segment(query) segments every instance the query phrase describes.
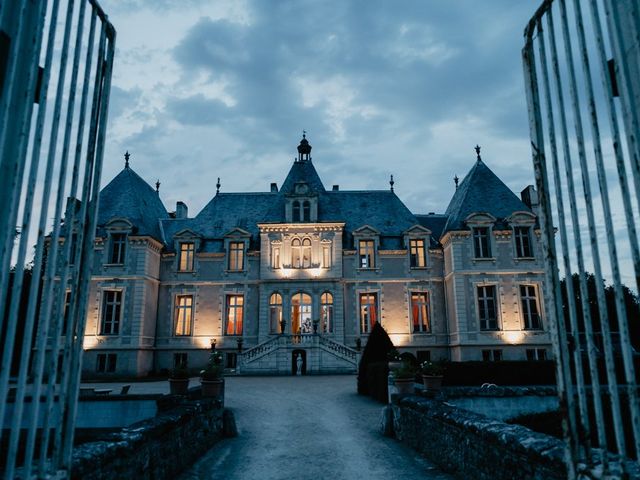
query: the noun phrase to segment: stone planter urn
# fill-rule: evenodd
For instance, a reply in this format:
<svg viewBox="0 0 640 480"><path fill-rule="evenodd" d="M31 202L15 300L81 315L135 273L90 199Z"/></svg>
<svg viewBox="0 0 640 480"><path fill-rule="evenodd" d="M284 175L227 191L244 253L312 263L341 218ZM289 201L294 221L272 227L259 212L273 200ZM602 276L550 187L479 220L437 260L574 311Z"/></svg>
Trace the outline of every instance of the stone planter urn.
<svg viewBox="0 0 640 480"><path fill-rule="evenodd" d="M436 376L426 375L422 375L423 382L425 391L430 392L437 392L441 389L443 377L442 375Z"/></svg>
<svg viewBox="0 0 640 480"><path fill-rule="evenodd" d="M175 395L187 395L189 386L189 378L169 378L170 394Z"/></svg>
<svg viewBox="0 0 640 480"><path fill-rule="evenodd" d="M414 388L415 380L412 378L397 378L393 380L396 387L398 395L409 395L414 393Z"/></svg>
<svg viewBox="0 0 640 480"><path fill-rule="evenodd" d="M201 380L201 389L203 397L221 397L223 390L224 379L212 380Z"/></svg>

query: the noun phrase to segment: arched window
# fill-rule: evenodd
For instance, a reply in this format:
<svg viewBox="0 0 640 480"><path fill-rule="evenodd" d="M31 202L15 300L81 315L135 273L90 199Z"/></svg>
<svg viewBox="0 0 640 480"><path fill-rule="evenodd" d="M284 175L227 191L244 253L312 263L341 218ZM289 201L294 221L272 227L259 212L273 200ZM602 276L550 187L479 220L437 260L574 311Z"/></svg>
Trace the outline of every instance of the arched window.
<svg viewBox="0 0 640 480"><path fill-rule="evenodd" d="M321 322L320 328L322 333L328 333L333 332L333 296L330 292L326 292L321 295L320 323Z"/></svg>
<svg viewBox="0 0 640 480"><path fill-rule="evenodd" d="M302 268L302 250L301 243L300 239L294 238L291 243L291 264L292 268Z"/></svg>
<svg viewBox="0 0 640 480"><path fill-rule="evenodd" d="M282 300L282 296L278 293L273 293L269 299L269 313L270 333L274 334L277 333L285 333L281 331L281 327L282 315L283 311Z"/></svg>
<svg viewBox="0 0 640 480"><path fill-rule="evenodd" d="M307 268L311 267L311 239L305 238L302 242L302 268Z"/></svg>
<svg viewBox="0 0 640 480"><path fill-rule="evenodd" d="M303 204L303 221L305 222L309 222L310 220L310 202L308 201L304 201Z"/></svg>
<svg viewBox="0 0 640 480"><path fill-rule="evenodd" d="M291 305L291 323L292 333L310 334L313 333L311 314L312 310L312 300L310 295L300 292L302 293L297 293L292 296Z"/></svg>
<svg viewBox="0 0 640 480"><path fill-rule="evenodd" d="M294 201L292 207L292 220L293 222L297 222L301 220L300 217L301 210L300 209L300 202L298 201Z"/></svg>

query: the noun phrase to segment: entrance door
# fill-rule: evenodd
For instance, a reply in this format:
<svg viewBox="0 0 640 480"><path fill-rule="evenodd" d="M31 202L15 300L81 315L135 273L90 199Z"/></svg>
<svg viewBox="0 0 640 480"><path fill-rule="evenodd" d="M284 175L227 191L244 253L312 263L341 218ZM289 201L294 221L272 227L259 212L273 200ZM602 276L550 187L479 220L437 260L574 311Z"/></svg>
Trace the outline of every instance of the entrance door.
<svg viewBox="0 0 640 480"><path fill-rule="evenodd" d="M297 334L313 334L312 319L312 303L311 296L305 293L297 293L292 298L292 311L291 315L292 321L292 333Z"/></svg>

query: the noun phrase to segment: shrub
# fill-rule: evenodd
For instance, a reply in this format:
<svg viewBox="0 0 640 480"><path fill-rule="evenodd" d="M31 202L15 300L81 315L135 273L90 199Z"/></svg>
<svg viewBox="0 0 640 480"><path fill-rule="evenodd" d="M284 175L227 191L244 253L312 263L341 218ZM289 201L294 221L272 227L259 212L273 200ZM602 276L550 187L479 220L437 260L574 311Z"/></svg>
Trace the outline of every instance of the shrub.
<svg viewBox="0 0 640 480"><path fill-rule="evenodd" d="M368 365L377 362L387 362L387 358L389 353L394 347L387 333L377 321L371 331L368 341L361 358L358 370L357 390L359 394L370 394L366 386L370 383L367 379L367 369ZM384 380L386 383L386 374Z"/></svg>

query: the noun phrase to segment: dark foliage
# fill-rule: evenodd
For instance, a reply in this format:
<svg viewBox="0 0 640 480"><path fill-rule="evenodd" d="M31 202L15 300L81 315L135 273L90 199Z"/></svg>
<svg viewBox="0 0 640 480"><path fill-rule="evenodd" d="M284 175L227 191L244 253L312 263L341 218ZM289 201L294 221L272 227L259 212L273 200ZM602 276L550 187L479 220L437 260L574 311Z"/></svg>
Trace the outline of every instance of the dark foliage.
<svg viewBox="0 0 640 480"><path fill-rule="evenodd" d="M443 385L450 386L478 386L484 383L491 383L501 386L532 385L555 385L555 363L551 361L499 361L495 362L475 361L468 362L452 362L446 364L446 371L443 381Z"/></svg>
<svg viewBox="0 0 640 480"><path fill-rule="evenodd" d="M366 376L367 386L366 384L367 390L369 396L382 403L387 403L388 399L388 376L389 374L388 361L382 362L374 362L367 365L367 372Z"/></svg>
<svg viewBox="0 0 640 480"><path fill-rule="evenodd" d="M389 353L394 347L387 333L377 321L373 327L366 346L364 350L359 364L358 375L357 390L359 394L371 394L368 390L367 369L369 364L376 362L387 362L387 357Z"/></svg>

